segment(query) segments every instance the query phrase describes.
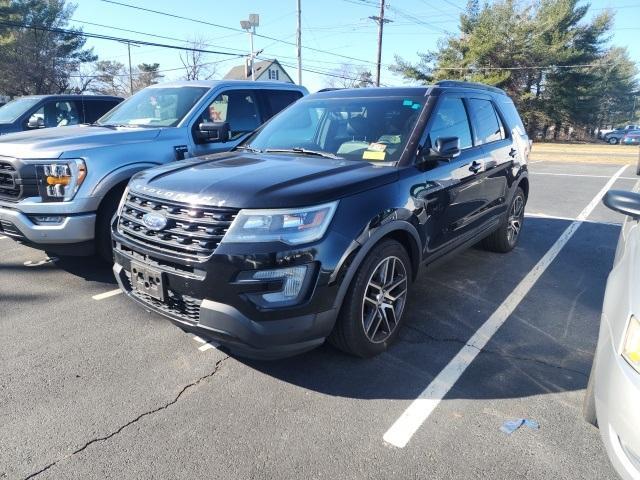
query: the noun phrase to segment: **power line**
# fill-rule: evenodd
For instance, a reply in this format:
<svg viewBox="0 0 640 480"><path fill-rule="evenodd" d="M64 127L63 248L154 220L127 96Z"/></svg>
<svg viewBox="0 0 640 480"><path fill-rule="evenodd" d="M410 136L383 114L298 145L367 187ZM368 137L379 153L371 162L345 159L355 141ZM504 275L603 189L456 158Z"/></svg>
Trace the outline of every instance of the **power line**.
<svg viewBox="0 0 640 480"><path fill-rule="evenodd" d="M178 19L184 20L237 32L246 33L242 30L194 18L187 17L158 10L151 9L125 3L114 0L100 0L103 2L152 13ZM360 62L368 64L372 64L371 61L359 58L335 53L320 49L314 48L307 46L302 46L302 48L312 51ZM291 42L262 34L255 34L255 36L291 46L296 46L296 42Z"/></svg>
<svg viewBox="0 0 640 480"><path fill-rule="evenodd" d="M239 58L245 56L240 54L228 52L203 49L192 47L185 47L174 45L151 42L146 41L106 35L90 33L86 32L39 25L32 25L14 22L4 21L0 21L0 25L17 28L22 28L46 31L65 35L80 36L87 38L99 39L133 44L166 48L184 51L189 51L214 54L229 56Z"/></svg>

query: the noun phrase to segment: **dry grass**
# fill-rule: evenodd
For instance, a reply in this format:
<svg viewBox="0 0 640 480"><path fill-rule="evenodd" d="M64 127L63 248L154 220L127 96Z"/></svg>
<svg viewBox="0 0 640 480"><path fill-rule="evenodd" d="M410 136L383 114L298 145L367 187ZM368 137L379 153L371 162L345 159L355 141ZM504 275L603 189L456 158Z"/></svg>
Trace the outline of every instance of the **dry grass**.
<svg viewBox="0 0 640 480"><path fill-rule="evenodd" d="M541 143L534 143L530 157L530 161L550 161L557 162L586 163L621 164L636 164L640 156L640 147L636 146L597 144Z"/></svg>

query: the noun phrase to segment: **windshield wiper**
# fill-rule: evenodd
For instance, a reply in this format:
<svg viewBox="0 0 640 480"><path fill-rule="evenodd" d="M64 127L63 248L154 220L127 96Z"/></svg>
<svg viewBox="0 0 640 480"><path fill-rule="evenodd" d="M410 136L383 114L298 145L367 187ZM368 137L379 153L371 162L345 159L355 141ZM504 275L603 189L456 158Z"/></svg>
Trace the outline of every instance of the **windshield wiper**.
<svg viewBox="0 0 640 480"><path fill-rule="evenodd" d="M251 146L252 145L239 145L234 149L237 150L244 150L249 151L252 153L262 153L262 151L261 150Z"/></svg>
<svg viewBox="0 0 640 480"><path fill-rule="evenodd" d="M300 154L319 156L324 158L335 159L342 159L342 158L332 153L320 151L312 150L300 147L296 147L289 149L265 149L265 153L302 153Z"/></svg>

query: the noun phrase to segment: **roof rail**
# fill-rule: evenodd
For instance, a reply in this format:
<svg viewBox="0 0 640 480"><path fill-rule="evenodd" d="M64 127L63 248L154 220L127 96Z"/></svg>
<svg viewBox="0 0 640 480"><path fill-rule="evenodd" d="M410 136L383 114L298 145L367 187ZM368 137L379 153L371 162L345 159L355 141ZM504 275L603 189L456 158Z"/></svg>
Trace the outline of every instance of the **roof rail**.
<svg viewBox="0 0 640 480"><path fill-rule="evenodd" d="M472 88L479 89L489 91L500 94L506 95L505 91L499 88L476 82L472 82L453 80L444 80L436 82L436 85L442 87L449 87Z"/></svg>

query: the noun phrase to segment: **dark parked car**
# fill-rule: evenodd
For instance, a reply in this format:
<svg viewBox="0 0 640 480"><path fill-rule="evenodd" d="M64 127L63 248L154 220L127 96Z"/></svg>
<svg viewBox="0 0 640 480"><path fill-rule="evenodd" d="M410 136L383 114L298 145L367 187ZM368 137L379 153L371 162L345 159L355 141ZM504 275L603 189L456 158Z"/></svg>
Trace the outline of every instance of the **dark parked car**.
<svg viewBox="0 0 640 480"><path fill-rule="evenodd" d="M100 95L37 95L22 97L11 101L0 107L0 135L10 133L45 128L93 123L104 114L124 100L119 97Z"/></svg>
<svg viewBox="0 0 640 480"><path fill-rule="evenodd" d="M306 96L267 123L233 151L146 170L133 176L112 224L116 278L126 294L149 309L166 316L185 329L194 331L241 355L269 358L291 355L316 347L328 338L340 349L365 358L383 352L398 335L410 285L421 267L481 241L490 251L509 252L520 238L529 187L527 165L530 143L513 103L501 89L460 82L443 82L431 87L336 90Z"/></svg>

